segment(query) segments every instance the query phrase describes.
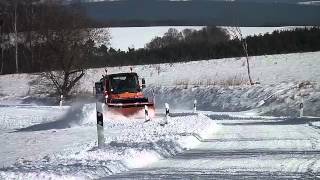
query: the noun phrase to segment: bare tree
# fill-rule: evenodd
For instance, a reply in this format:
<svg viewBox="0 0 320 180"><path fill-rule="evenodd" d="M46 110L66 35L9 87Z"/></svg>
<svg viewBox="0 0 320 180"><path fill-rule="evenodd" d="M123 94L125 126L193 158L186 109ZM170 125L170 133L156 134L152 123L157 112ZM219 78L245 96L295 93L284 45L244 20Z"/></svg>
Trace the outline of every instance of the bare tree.
<svg viewBox="0 0 320 180"><path fill-rule="evenodd" d="M163 48L171 44L173 44L177 43L183 39L183 37L182 33L177 30L178 29L173 28L169 28L167 32L165 33L163 37L156 37L151 40L151 42L146 44L146 48L151 49Z"/></svg>
<svg viewBox="0 0 320 180"><path fill-rule="evenodd" d="M14 31L15 39L14 37L15 45L15 59L16 69L16 73L19 73L19 69L18 56L18 30L17 28L18 14L17 12L18 4L17 0L14 0L13 3L14 3L13 5L14 11L13 9L14 13L14 19L13 23Z"/></svg>
<svg viewBox="0 0 320 180"><path fill-rule="evenodd" d="M24 0L24 13L25 15L24 20L23 18L25 24L24 25L26 29L25 29L24 33L25 47L27 47L29 52L30 66L30 71L34 71L35 67L34 66L34 49L33 51L34 44L33 31L37 28L35 22L37 18L35 11L36 7L38 6L39 0Z"/></svg>
<svg viewBox="0 0 320 180"><path fill-rule="evenodd" d="M161 47L163 47L162 38L160 37L156 37L152 39L151 42L147 43L145 47L149 49L163 48Z"/></svg>
<svg viewBox="0 0 320 180"><path fill-rule="evenodd" d="M247 72L250 84L253 85L254 85L254 83L251 76L250 68L250 64L248 51L248 47L246 39L243 35L241 30L240 27L234 26L236 27L232 27L228 28L228 30L231 36L235 39L239 40L241 44L242 49L245 55L247 67Z"/></svg>
<svg viewBox="0 0 320 180"><path fill-rule="evenodd" d="M74 87L85 74L85 64L89 59L94 47L96 37L99 36L98 40L108 42L110 36L108 30L97 30L88 28L88 20L81 9L67 7L54 3L47 3L42 9L41 14L42 14L39 31L36 33L38 37L38 41L42 42L40 45L41 50L40 51L41 56L40 59L42 66L46 73L44 73L46 78L50 79L60 96L61 95L68 96L73 87Z"/></svg>
<svg viewBox="0 0 320 180"><path fill-rule="evenodd" d="M1 56L1 63L0 74L4 73L3 72L4 60L4 52L3 37L3 26L4 22L2 18L0 16L0 40Z"/></svg>
<svg viewBox="0 0 320 180"><path fill-rule="evenodd" d="M3 74L4 62L4 53L6 41L5 38L5 34L4 32L6 24L8 13L8 7L7 2L0 2L0 37L1 35L0 39L1 57L1 63L0 74Z"/></svg>
<svg viewBox="0 0 320 180"><path fill-rule="evenodd" d="M14 34L14 38L15 56L15 68L17 74L19 71L18 51L18 13L18 7L21 1L22 0L14 0L10 1L8 0L4 0L2 3L8 8L8 12L9 18L7 18L11 20L11 24L12 28L11 28Z"/></svg>

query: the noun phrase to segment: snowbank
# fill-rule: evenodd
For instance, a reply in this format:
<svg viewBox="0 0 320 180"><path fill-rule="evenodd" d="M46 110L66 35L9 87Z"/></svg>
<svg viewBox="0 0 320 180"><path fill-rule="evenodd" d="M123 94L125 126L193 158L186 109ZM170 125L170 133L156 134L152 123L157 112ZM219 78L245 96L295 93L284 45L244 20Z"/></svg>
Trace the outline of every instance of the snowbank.
<svg viewBox="0 0 320 180"><path fill-rule="evenodd" d="M304 115L313 116L320 116L320 87L317 83L304 82L299 83L283 83L275 85L234 86L214 86L200 87L196 86L180 87L150 87L146 89L146 93L150 96L155 93L157 107L163 107L167 101L173 109L192 109L194 99L197 99L197 107L199 110L220 112L230 111L228 112L246 111L255 109L256 112L261 115L282 116L288 116L295 117L299 116L300 109L299 108L300 103L303 101L304 105Z"/></svg>
<svg viewBox="0 0 320 180"><path fill-rule="evenodd" d="M46 109L48 113L56 112L56 114L60 114L59 118L48 121L44 118L39 118L40 120L34 125L27 123L14 126L16 131L13 131L13 126L3 126L3 132L0 133L0 144L7 144L0 149L0 171L0 178L9 179L87 179L97 178L124 171L133 168L138 168L146 166L163 158L170 157L187 149L197 146L200 142L200 140L213 135L218 129L216 123L209 118L201 114L189 116L171 117L166 126L159 126L164 117L156 117L152 121L145 123L143 119L129 119L121 118L117 119L109 118L105 118L105 146L97 149L96 134L95 104L87 104L75 111L70 107L63 110L54 107ZM36 112L26 113L23 107L6 107L8 112L12 108L16 112L10 116L16 121L28 121ZM61 126L62 122L73 122L71 126ZM71 112L76 112L73 118L69 115L67 115ZM74 119L79 119L76 123L69 118ZM4 155L10 151L10 156ZM3 121L0 123L4 124L9 121ZM43 112L43 117L48 115Z"/></svg>
<svg viewBox="0 0 320 180"><path fill-rule="evenodd" d="M315 121L317 122L309 122L309 125L314 127L320 129L320 121Z"/></svg>

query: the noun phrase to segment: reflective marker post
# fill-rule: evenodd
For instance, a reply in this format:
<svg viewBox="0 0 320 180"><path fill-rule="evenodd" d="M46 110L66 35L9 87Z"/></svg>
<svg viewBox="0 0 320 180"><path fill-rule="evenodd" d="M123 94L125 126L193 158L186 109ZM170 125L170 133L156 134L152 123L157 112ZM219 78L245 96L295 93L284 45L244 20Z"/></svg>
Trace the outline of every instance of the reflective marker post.
<svg viewBox="0 0 320 180"><path fill-rule="evenodd" d="M165 123L167 124L168 123L169 113L170 115L169 104L167 103L165 103L166 115L165 117L166 121Z"/></svg>
<svg viewBox="0 0 320 180"><path fill-rule="evenodd" d="M163 121L163 122L160 123L161 126L165 126L163 125L168 124L169 114L170 116L169 104L167 103L165 103L165 117Z"/></svg>
<svg viewBox="0 0 320 180"><path fill-rule="evenodd" d="M193 108L193 112L196 113L197 109L196 104L197 106L197 100L194 100Z"/></svg>
<svg viewBox="0 0 320 180"><path fill-rule="evenodd" d="M149 106L145 105L145 122L151 121L150 120L150 119L148 111L148 107Z"/></svg>
<svg viewBox="0 0 320 180"><path fill-rule="evenodd" d="M303 99L302 101L299 105L300 111L300 118L303 117L303 112L304 106Z"/></svg>
<svg viewBox="0 0 320 180"><path fill-rule="evenodd" d="M97 102L96 101L96 106L97 122L97 127L98 143L98 147L102 147L103 146L105 141L104 136L103 118L103 114L102 107L101 103Z"/></svg>
<svg viewBox="0 0 320 180"><path fill-rule="evenodd" d="M63 95L61 95L60 98L60 104L59 102L60 108L63 104Z"/></svg>

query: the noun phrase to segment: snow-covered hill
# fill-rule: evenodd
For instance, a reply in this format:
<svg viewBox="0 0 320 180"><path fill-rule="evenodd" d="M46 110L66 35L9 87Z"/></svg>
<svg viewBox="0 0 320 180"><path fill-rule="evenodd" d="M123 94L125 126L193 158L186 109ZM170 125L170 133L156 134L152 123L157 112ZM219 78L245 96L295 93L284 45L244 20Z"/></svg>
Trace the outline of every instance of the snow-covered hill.
<svg viewBox="0 0 320 180"><path fill-rule="evenodd" d="M275 113L278 115L297 115L298 111L297 105L304 99L307 107L310 106L306 111L310 110L309 115L318 115L317 108L320 107L319 101L320 63L320 52L305 53L283 54L277 55L255 56L250 58L250 64L253 81L261 83L253 86L248 85L247 71L244 58L232 58L190 62L185 63L165 64L143 65L133 66L133 71L137 72L140 76L146 79L147 85L146 92L150 97L155 90L158 107L162 108L164 102L167 102L176 107L191 109L193 100L197 98L199 107L203 110L220 111L234 111L255 109L261 106L265 109L259 112L268 113ZM18 75L8 75L0 76L0 104L9 104L32 103L45 105L54 102L47 98L49 94L53 92L44 79L39 74L20 74ZM79 94L85 94L92 96L94 82L98 81L105 73L105 68L88 69L86 74L78 85L76 92ZM123 67L107 67L108 73L129 72L131 67L125 66ZM181 104L191 104L187 106L181 107Z"/></svg>
<svg viewBox="0 0 320 180"><path fill-rule="evenodd" d="M319 85L320 79L320 52L311 52L309 53L302 53L256 56L250 58L250 62L251 74L254 81L260 83L253 86L248 85L247 69L244 58L231 58L181 63L148 65L134 66L133 68L140 76L145 78L149 87L145 90L149 96L156 94L156 103L158 107L162 108L164 103L168 102L174 107L186 109L190 109L194 99L197 99L199 108L203 110L218 111L239 111L257 109L259 113L288 116L297 116L299 113L299 105L304 99L307 115L320 115L318 110L320 107L320 89ZM80 83L81 91L92 92L92 84L105 73L104 68L88 70L87 74ZM126 66L124 67L117 67L107 68L109 73L124 72L128 72L130 68Z"/></svg>
<svg viewBox="0 0 320 180"><path fill-rule="evenodd" d="M93 85L105 72L105 68L90 69L78 85L71 103L62 107L52 106L52 89L44 78L39 74L16 74L0 76L0 179L88 179L99 178L137 168L149 166L157 168L172 165L169 177L175 166L192 170L194 162L211 173L222 167L225 174L230 169L235 172L242 171L277 171L292 172L286 165L296 150L302 151L318 150L317 140L319 134L312 128L318 126L317 122L304 123L309 119L279 118L263 117L258 114L298 116L299 104L303 101L305 105L305 115L319 116L320 102L320 52L274 55L251 57L252 78L260 83L253 86L248 85L244 58L234 58L171 64L139 65L132 69L147 80L147 87L144 92L149 96L155 95L157 110L161 114L146 124L143 119L129 119L121 117L105 117L105 134L106 145L98 150L96 139L96 121L95 104L81 98L81 96L92 96ZM257 151L232 161L237 165L228 163L229 156L218 161L204 154L202 150L212 150L216 152L228 150L243 150L248 148L277 151L289 150L284 158L271 155L265 158ZM180 157L187 156L182 154L190 148L198 148L197 161L181 159L177 161L173 158L168 163L165 159L181 152ZM165 102L169 102L172 113L178 112L178 116L172 116L165 127L158 125L163 119L162 107ZM129 72L131 67L107 67L108 73ZM303 166L301 172L318 171L318 166L311 166L311 162ZM198 100L198 114L191 113L194 98ZM304 156L297 155L297 162L290 163L300 167L299 163L304 161ZM259 161L251 159L256 156L261 157L260 161L267 160L261 169ZM231 123L228 129L216 123L220 119L224 123ZM275 158L280 165L275 168L268 166ZM281 143L290 140L290 144L279 145L279 137L282 138ZM281 123L286 123L287 131L282 132L283 128ZM246 111L234 113L212 111ZM311 158L318 162L316 155L311 154ZM262 140L268 140L268 148ZM239 129L241 122L246 124ZM242 142L234 142L238 139ZM299 123L294 125L289 123Z"/></svg>
<svg viewBox="0 0 320 180"><path fill-rule="evenodd" d="M247 71L245 62L245 58L227 58L223 59L219 59L189 62L185 63L165 64L145 65L133 66L133 71L137 72L140 76L145 78L148 84L166 86L175 86L180 84L204 85L227 84L228 81L233 81L245 83L247 82ZM295 82L308 80L314 82L320 82L320 52L312 52L308 53L299 53L274 55L256 56L250 57L250 66L253 80L261 83L262 84L278 84L282 82ZM98 69L90 69L80 83L81 90L92 91L92 84L105 74L104 68ZM108 68L108 73L129 72L131 66L125 66L121 67L114 67Z"/></svg>

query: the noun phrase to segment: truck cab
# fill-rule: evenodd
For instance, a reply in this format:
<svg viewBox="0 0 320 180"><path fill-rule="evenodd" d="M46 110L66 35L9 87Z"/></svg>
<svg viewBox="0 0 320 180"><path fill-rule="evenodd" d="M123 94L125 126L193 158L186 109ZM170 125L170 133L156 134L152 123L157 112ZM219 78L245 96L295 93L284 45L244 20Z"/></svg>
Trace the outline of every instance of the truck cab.
<svg viewBox="0 0 320 180"><path fill-rule="evenodd" d="M152 109L154 109L154 104L149 99L145 97L142 91L142 88L145 87L145 82L142 78L142 83L140 86L139 79L137 73L132 72L130 73L123 73L111 74L103 76L100 81L95 83L96 94L96 98L100 101L104 102L109 108L122 114L126 116L131 115L138 112L138 111L143 110L146 105Z"/></svg>

